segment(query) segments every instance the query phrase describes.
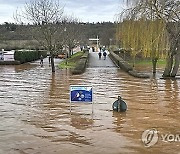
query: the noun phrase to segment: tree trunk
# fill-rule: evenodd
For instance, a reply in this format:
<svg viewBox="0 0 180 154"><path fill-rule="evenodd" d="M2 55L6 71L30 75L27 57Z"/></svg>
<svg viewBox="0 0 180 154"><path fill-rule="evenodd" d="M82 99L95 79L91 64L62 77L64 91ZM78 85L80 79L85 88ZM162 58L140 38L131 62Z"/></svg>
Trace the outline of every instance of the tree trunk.
<svg viewBox="0 0 180 154"><path fill-rule="evenodd" d="M70 58L72 54L71 53L71 48L69 48L69 58Z"/></svg>
<svg viewBox="0 0 180 154"><path fill-rule="evenodd" d="M156 69L158 58L154 58L152 59L153 69L153 74L156 74Z"/></svg>
<svg viewBox="0 0 180 154"><path fill-rule="evenodd" d="M51 51L50 51L51 58L51 62L52 72L56 72L55 71L54 58L53 52Z"/></svg>
<svg viewBox="0 0 180 154"><path fill-rule="evenodd" d="M133 56L133 69L135 67L135 63L136 61L135 56Z"/></svg>
<svg viewBox="0 0 180 154"><path fill-rule="evenodd" d="M178 52L179 49L178 45L179 47L179 30L177 25L176 24L178 23L169 23L168 25L167 23L166 29L169 34L170 50L168 53L167 62L163 75L163 77L175 77L177 73L179 66L180 56ZM174 67L173 66L173 60L175 60Z"/></svg>
<svg viewBox="0 0 180 154"><path fill-rule="evenodd" d="M175 77L178 71L178 70L180 63L180 53L177 53L175 56L175 61L173 69L171 75L171 77Z"/></svg>
<svg viewBox="0 0 180 154"><path fill-rule="evenodd" d="M175 50L175 54L174 57L175 55L175 60L173 69L171 75L173 77L175 77L178 71L180 63L180 34L178 33L176 37L175 45L174 46Z"/></svg>
<svg viewBox="0 0 180 154"><path fill-rule="evenodd" d="M170 77L171 76L171 72L173 64L173 56L171 51L169 51L168 56L166 62L165 71L164 69L163 77Z"/></svg>

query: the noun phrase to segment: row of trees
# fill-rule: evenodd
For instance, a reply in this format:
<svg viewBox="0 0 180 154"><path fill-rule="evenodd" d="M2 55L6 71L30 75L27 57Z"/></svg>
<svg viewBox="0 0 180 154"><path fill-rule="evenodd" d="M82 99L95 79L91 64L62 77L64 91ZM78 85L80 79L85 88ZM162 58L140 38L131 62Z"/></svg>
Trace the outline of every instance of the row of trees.
<svg viewBox="0 0 180 154"><path fill-rule="evenodd" d="M28 37L32 37L31 39L37 41L42 47L50 52L51 59L52 65L52 72L55 72L54 61L54 52L59 50L63 48L63 47L69 50L68 55L71 56L72 50L76 44L81 44L83 45L88 44L88 37L93 37L97 35L102 35L103 41L105 41L101 44L107 45L109 42L109 35L107 38L103 37L103 32L107 34L107 27L104 31L100 30L95 32L95 26L101 27L103 24L98 23L97 25L93 24L86 24L80 23L78 19L72 16L70 17L65 16L63 12L63 7L60 5L59 0L31 0L25 4L23 11L17 11L14 17L19 25L17 26L13 24L5 23L5 29L8 31L17 31L19 27L23 27L23 23L30 23L24 26L24 30L25 31L21 30L22 34ZM90 26L94 28L93 35L89 35L92 31L88 30Z"/></svg>
<svg viewBox="0 0 180 154"><path fill-rule="evenodd" d="M153 72L155 72L156 63L159 57L164 56L165 53L167 57L167 64L164 71L163 76L166 77L175 77L179 68L180 58L179 40L180 38L180 12L179 8L180 2L179 0L136 0L130 1L132 0L127 0L130 7L121 14L119 19L120 23L116 34L116 38L121 41L122 46L127 49L131 49L134 57L137 53L142 52L144 53L144 56L151 56L153 63Z"/></svg>
<svg viewBox="0 0 180 154"><path fill-rule="evenodd" d="M67 20L67 17L63 17L66 22L57 23L62 25L58 27L62 28L61 29L61 31L65 31L66 35L73 36L69 34L71 29L71 27L75 26L76 32L76 33L80 37L75 37L78 39L79 43L83 45L88 44L88 39L91 38L96 38L97 36L98 35L100 39L100 44L108 46L110 45L110 40L109 38L113 39L113 42L115 42L115 36L117 23L108 22L96 23L87 23L79 22L75 24L72 21L72 20L77 21L77 18L69 17ZM5 40L3 41L16 40L32 41L33 39L32 33L33 31L31 29L36 27L36 25L26 24L17 24L5 22L5 24L0 25L0 39ZM12 29L11 27L16 27ZM77 32L77 31L79 32L78 34ZM0 44L1 46L1 42Z"/></svg>
<svg viewBox="0 0 180 154"><path fill-rule="evenodd" d="M134 60L134 65L135 63L135 59L136 55L140 54L147 58L151 57L153 64L153 73L156 73L156 64L158 59L160 58L164 58L166 54L166 50L169 49L169 46L167 38L167 34L165 30L165 25L163 21L161 20L153 20L155 21L148 20L148 21L143 18L136 20L124 20L118 27L117 35L117 39L121 42L121 47L129 51L131 51L132 56Z"/></svg>
<svg viewBox="0 0 180 154"><path fill-rule="evenodd" d="M68 45L70 50L71 50L72 46L69 43L69 37L64 37L68 34L66 34L67 28L68 28L66 22L76 24L75 18L65 18L63 15L63 7L60 6L59 1L53 0L32 0L28 3L26 3L24 9L26 11L20 11L22 12L16 14L16 20L22 22L22 20L28 21L31 24L36 26L31 26L31 28L33 39L37 40L46 50L50 52L51 60L52 72L55 72L54 59L54 51L59 50L59 48L62 48L62 45ZM71 33L71 40L73 43L77 39L73 36L79 36L74 33ZM73 25L71 24L67 24L71 26Z"/></svg>
<svg viewBox="0 0 180 154"><path fill-rule="evenodd" d="M171 76L172 77L176 76L180 61L179 41L180 35L180 24L179 20L180 16L179 5L180 4L179 0L127 0L130 7L123 12L120 16L116 36L116 42L120 42L122 47L132 51L133 58L139 53L143 53L145 57L152 57L154 71L155 73L156 63L159 57L167 55L167 64L163 74L163 76L167 77ZM88 43L88 38L99 36L101 39L101 44L108 45L114 40L114 35L117 24L115 23L104 23L90 24L80 23L78 19L74 17L68 17L63 14L63 7L60 5L58 0L32 0L24 6L24 11L19 12L16 13L16 20L20 23L29 23L26 27L27 36L32 38L32 40L36 40L43 47L50 52L52 64L52 72L55 72L54 64L53 53L63 47L68 47L69 51L68 55L72 55L72 49L76 44L80 44L84 45ZM9 25L5 22L6 30L17 30L18 28L14 25Z"/></svg>

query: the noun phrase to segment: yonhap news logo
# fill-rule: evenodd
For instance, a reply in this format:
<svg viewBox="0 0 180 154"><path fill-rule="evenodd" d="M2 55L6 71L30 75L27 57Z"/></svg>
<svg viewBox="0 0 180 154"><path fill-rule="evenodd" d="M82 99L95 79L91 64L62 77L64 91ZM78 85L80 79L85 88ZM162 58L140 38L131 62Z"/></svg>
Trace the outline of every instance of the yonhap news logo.
<svg viewBox="0 0 180 154"><path fill-rule="evenodd" d="M142 135L142 142L143 142L145 147L150 147L154 145L158 142L158 131L155 129L147 129L149 130L145 130Z"/></svg>
<svg viewBox="0 0 180 154"><path fill-rule="evenodd" d="M153 128L154 129L149 129L144 131L142 134L142 141L145 147L150 147L154 145L160 140L164 142L180 142L180 134L171 134L173 133L165 134L161 134L157 131L159 130L157 130Z"/></svg>

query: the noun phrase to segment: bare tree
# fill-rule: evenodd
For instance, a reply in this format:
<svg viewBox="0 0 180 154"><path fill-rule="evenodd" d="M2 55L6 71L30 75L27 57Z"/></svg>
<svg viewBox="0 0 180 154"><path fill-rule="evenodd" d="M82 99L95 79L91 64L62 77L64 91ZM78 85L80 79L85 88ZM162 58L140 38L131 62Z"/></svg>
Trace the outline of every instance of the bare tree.
<svg viewBox="0 0 180 154"><path fill-rule="evenodd" d="M63 37L64 39L64 43L68 48L69 49L67 57L68 55L70 58L73 53L73 49L79 42L81 33L80 30L80 26L78 18L72 17L74 16L68 16L70 17L65 17L62 23L62 24L64 28L64 33Z"/></svg>
<svg viewBox="0 0 180 154"><path fill-rule="evenodd" d="M21 12L21 14L17 13L18 21L19 19L23 20L22 19L34 25L33 28L33 36L38 42L44 46L46 50L50 52L51 60L52 72L55 72L54 59L54 51L56 50L57 46L57 44L59 40L57 39L60 35L62 28L60 28L62 24L58 24L62 19L63 12L63 8L64 7L60 6L59 0L30 0L28 4L27 2L24 7L24 11Z"/></svg>

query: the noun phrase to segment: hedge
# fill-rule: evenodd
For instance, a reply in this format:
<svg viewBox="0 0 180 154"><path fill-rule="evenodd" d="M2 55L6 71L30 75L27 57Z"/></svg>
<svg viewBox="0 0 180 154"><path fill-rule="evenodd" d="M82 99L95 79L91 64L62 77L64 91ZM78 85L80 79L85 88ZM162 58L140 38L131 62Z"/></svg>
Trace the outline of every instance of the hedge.
<svg viewBox="0 0 180 154"><path fill-rule="evenodd" d="M21 65L23 63L34 61L40 59L40 57L42 54L44 58L47 57L47 52L45 51L40 51L36 50L38 51L30 50L19 50L15 51L14 55L14 59L18 61L20 61Z"/></svg>

